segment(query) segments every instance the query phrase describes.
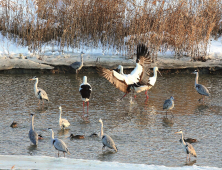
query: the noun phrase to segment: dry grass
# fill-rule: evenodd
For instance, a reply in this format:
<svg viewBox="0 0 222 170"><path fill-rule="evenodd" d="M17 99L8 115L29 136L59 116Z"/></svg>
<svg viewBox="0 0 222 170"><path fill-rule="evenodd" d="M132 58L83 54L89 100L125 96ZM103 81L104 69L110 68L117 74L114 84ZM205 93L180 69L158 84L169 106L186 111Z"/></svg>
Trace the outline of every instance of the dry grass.
<svg viewBox="0 0 222 170"><path fill-rule="evenodd" d="M42 44L54 40L60 48L69 47L74 48L79 47L83 44L92 47L96 47L100 41L104 48L116 48L133 54L135 47L138 43L144 43L148 46L153 58L160 51L164 51L172 47L178 55L188 55L194 58L201 56L205 56L210 36L217 38L222 34L222 0L186 0L170 1L167 3L163 0L144 0L144 4L139 4L134 0L49 0L33 1L38 7L37 12L38 16L36 17L32 14L25 13L23 9L30 10L31 4L26 6L16 5L8 0L1 0L0 5L3 9L3 14L0 18L0 30L4 33L12 33L15 40L18 36L20 39L19 43L23 45L28 45L30 50L41 52L41 48ZM17 17L10 19L9 9L13 10ZM32 0L27 1L23 0L27 3ZM29 20L26 19L29 15Z"/></svg>

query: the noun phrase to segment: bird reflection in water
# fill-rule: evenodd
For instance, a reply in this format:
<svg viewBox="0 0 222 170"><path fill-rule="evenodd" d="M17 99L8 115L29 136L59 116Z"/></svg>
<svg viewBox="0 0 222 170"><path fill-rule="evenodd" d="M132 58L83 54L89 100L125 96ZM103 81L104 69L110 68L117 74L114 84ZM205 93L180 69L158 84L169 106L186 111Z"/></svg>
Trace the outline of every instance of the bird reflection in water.
<svg viewBox="0 0 222 170"><path fill-rule="evenodd" d="M162 118L163 126L168 127L172 127L174 123L173 118L174 117L168 118L164 116L164 117Z"/></svg>
<svg viewBox="0 0 222 170"><path fill-rule="evenodd" d="M36 149L37 151L37 145L31 145L27 147L28 151L28 154L33 155L33 153Z"/></svg>
<svg viewBox="0 0 222 170"><path fill-rule="evenodd" d="M58 131L58 135L60 136L67 135L69 133L70 129L61 129L59 130Z"/></svg>
<svg viewBox="0 0 222 170"><path fill-rule="evenodd" d="M196 160L194 160L192 161L187 162L186 160L186 163L183 165L188 166L193 166L196 162Z"/></svg>

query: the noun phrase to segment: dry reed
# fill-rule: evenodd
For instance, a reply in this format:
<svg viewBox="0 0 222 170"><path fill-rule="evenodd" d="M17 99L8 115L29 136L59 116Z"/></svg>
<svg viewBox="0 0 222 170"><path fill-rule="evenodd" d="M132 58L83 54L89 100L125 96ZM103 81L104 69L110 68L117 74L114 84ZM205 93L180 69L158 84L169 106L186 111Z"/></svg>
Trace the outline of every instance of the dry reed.
<svg viewBox="0 0 222 170"><path fill-rule="evenodd" d="M170 48L174 50L177 55L187 55L193 58L201 56L206 56L207 47L211 36L217 38L221 36L222 32L222 0L185 0L171 1L167 2L163 0L144 0L142 4L134 0L45 0L38 1L30 0L24 0L17 6L15 1L5 0L0 0L0 7L3 9L0 18L0 29L2 33L10 38L14 38L14 40L22 45L27 45L31 51L36 51L41 52L41 48L44 43L48 43L52 44L52 40L62 50L66 47L79 48L83 45L91 47L97 47L100 42L104 48L115 48L133 54L135 47L138 43L144 43L148 46L154 60L158 51L165 51ZM32 12L33 8L33 3L39 8L36 8L37 16ZM13 19L9 11L9 10L13 11ZM16 41L18 37L21 41Z"/></svg>

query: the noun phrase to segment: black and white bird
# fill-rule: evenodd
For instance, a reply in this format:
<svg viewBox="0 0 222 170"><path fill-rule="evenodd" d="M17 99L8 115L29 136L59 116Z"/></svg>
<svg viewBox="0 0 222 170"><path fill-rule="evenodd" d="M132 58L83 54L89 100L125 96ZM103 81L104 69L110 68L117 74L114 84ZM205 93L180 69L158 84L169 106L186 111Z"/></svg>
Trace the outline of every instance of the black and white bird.
<svg viewBox="0 0 222 170"><path fill-rule="evenodd" d="M103 134L103 123L101 117L99 120L100 124L101 122L100 136L102 140L103 147L102 148L102 152L104 148L107 147L111 149L114 149L117 153L118 150L113 140L109 135Z"/></svg>
<svg viewBox="0 0 222 170"><path fill-rule="evenodd" d="M202 98L204 102L204 97L206 96L210 96L210 94L208 90L204 85L198 84L199 73L196 69L192 74L196 74L195 83L195 88L197 92L201 95L202 95ZM200 99L199 100L200 102Z"/></svg>
<svg viewBox="0 0 222 170"><path fill-rule="evenodd" d="M81 57L80 60L80 62L75 62L70 65L72 68L76 70L76 75L80 69L81 71L81 69L83 66L83 54L84 54L82 51L80 57Z"/></svg>
<svg viewBox="0 0 222 170"><path fill-rule="evenodd" d="M51 142L53 146L54 146L57 151L58 149L58 158L59 156L59 151L63 152L64 153L64 157L65 157L65 153L71 154L70 153L66 145L61 139L55 138L54 137L54 133L52 129L50 128L47 129L51 132Z"/></svg>
<svg viewBox="0 0 222 170"><path fill-rule="evenodd" d="M70 124L68 120L63 118L61 118L62 112L62 108L63 107L59 106L60 113L59 120L59 124L61 129L64 129L68 127L69 125L70 127Z"/></svg>
<svg viewBox="0 0 222 170"><path fill-rule="evenodd" d="M147 66L147 64L149 64L151 63L151 59L148 55L148 51L146 46L144 45L139 44L137 47L137 53L136 66L133 71L129 74L122 74L122 70L121 73L119 73L114 70L110 70L102 67L98 67L98 73L105 78L111 83L118 89L125 93L125 94L121 99L127 95L132 90L137 90L138 88L138 92L142 90L140 89L145 85L149 85L149 70Z"/></svg>
<svg viewBox="0 0 222 170"><path fill-rule="evenodd" d="M84 76L83 79L83 83L80 85L79 90L80 93L82 98L83 104L83 113L84 111L84 104L86 101L87 105L87 112L88 114L89 102L90 96L92 91L92 87L91 86L87 81L87 76Z"/></svg>
<svg viewBox="0 0 222 170"><path fill-rule="evenodd" d="M174 107L174 97L172 96L171 95L170 99L165 100L165 101L163 105L163 110L166 110L166 117L167 115L167 111L173 109ZM172 113L171 112L171 114L172 114Z"/></svg>
<svg viewBox="0 0 222 170"><path fill-rule="evenodd" d="M38 135L34 130L34 114L30 114L31 116L31 124L29 134L29 138L31 142L35 145L38 145Z"/></svg>
<svg viewBox="0 0 222 170"><path fill-rule="evenodd" d="M197 155L192 145L191 144L184 141L183 134L182 130L180 130L177 132L174 133L181 134L181 142L184 150L187 155L187 159L186 157L187 161L189 156L189 162L190 160L190 155L194 155L192 156L197 157Z"/></svg>
<svg viewBox="0 0 222 170"><path fill-rule="evenodd" d="M39 99L39 103L37 104L39 104L41 100L43 103L44 106L44 100L49 101L49 99L47 93L42 89L38 87L37 88L38 83L38 79L36 76L31 79L28 80L35 80L34 89L35 96Z"/></svg>

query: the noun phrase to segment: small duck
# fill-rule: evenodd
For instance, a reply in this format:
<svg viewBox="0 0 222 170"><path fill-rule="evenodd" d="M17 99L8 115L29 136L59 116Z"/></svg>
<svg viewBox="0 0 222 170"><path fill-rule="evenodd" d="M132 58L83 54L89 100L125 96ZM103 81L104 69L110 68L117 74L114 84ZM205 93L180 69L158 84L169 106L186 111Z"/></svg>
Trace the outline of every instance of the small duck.
<svg viewBox="0 0 222 170"><path fill-rule="evenodd" d="M85 138L84 135L78 135L70 134L70 139L84 139Z"/></svg>
<svg viewBox="0 0 222 170"><path fill-rule="evenodd" d="M10 126L10 127L15 128L17 128L17 122L13 121L11 125Z"/></svg>
<svg viewBox="0 0 222 170"><path fill-rule="evenodd" d="M186 142L191 143L196 143L197 141L197 139L189 138L183 140ZM182 142L181 138L180 140L179 140L181 144Z"/></svg>
<svg viewBox="0 0 222 170"><path fill-rule="evenodd" d="M40 133L38 136L38 140L43 140L43 137Z"/></svg>

